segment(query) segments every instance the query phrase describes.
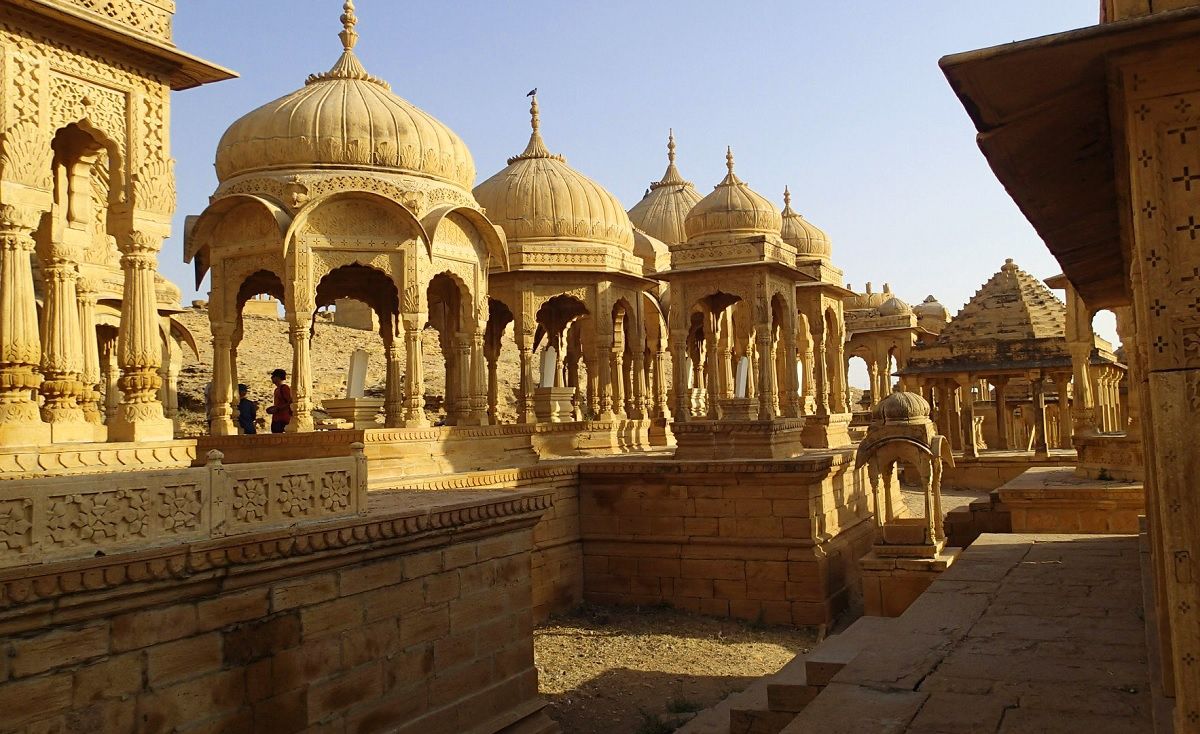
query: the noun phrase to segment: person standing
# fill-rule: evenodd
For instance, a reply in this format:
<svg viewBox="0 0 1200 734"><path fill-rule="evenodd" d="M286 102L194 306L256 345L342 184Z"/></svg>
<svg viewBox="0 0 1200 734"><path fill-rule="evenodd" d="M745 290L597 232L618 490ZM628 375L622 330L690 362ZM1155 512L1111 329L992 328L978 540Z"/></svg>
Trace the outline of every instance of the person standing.
<svg viewBox="0 0 1200 734"><path fill-rule="evenodd" d="M275 386L273 405L266 410L272 416L271 433L283 433L292 418L292 394L291 389L285 382L287 375L286 371L280 367L271 372L271 380Z"/></svg>
<svg viewBox="0 0 1200 734"><path fill-rule="evenodd" d="M238 384L238 391L239 400L238 405L238 422L243 434L249 435L256 434L257 404L247 398L248 386L244 384Z"/></svg>

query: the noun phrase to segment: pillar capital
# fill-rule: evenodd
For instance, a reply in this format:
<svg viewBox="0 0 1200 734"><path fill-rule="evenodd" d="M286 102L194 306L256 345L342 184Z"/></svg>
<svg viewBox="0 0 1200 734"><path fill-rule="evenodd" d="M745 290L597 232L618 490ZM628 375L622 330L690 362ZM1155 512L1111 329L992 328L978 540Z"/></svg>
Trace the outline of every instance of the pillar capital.
<svg viewBox="0 0 1200 734"><path fill-rule="evenodd" d="M10 204L2 204L0 208L0 237L14 233L28 234L37 228L43 213L40 209L34 207ZM34 242L30 240L23 244L27 249L32 250ZM4 246L8 246L7 240Z"/></svg>

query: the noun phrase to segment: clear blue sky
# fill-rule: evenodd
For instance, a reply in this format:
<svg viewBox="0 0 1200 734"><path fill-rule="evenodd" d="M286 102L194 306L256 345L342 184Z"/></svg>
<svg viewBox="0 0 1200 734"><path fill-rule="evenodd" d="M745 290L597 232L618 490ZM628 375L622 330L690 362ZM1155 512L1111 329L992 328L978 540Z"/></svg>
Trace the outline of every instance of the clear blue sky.
<svg viewBox="0 0 1200 734"><path fill-rule="evenodd" d="M632 206L664 169L667 128L675 127L681 171L705 193L723 177L725 145L733 145L740 177L780 205L784 184L791 186L794 207L831 235L836 263L855 288L887 281L901 298L915 304L931 293L955 311L1010 257L1038 278L1060 272L1057 264L990 172L974 141L975 131L936 65L942 55L1095 24L1100 0L986 0L680 1L626 0L541 2L357 0L359 56L369 71L390 81L394 91L452 127L470 146L481 182L522 149L528 137L527 90L538 86L544 136L549 147ZM189 293L193 277L182 261L182 215L201 212L216 184L212 161L223 130L243 113L298 88L309 73L326 70L338 57L341 0L187 0L178 4L174 39L181 48L234 69L241 78L175 94L171 135L180 195L174 235L160 256L162 270Z"/></svg>

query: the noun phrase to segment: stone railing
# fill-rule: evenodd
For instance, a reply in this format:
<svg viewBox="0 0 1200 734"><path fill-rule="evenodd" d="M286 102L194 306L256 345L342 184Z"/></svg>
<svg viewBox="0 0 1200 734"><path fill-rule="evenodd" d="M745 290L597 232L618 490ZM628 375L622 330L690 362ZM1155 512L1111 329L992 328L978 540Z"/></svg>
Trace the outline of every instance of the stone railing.
<svg viewBox="0 0 1200 734"><path fill-rule="evenodd" d="M155 471L71 476L0 483L0 567L91 557L173 544L188 543L363 514L367 508L367 471L363 443L352 443L351 455L298 461L245 463L226 466L221 451L209 451L205 466Z"/></svg>
<svg viewBox="0 0 1200 734"><path fill-rule="evenodd" d="M136 33L162 41L171 42L171 24L174 7L174 0L54 0L58 4L80 9L105 21L126 27Z"/></svg>

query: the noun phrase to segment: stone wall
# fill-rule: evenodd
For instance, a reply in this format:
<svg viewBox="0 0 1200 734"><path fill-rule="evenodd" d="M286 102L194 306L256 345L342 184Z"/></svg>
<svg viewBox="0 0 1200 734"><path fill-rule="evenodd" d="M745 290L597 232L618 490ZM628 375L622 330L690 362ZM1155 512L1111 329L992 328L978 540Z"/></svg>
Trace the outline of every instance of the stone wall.
<svg viewBox="0 0 1200 734"><path fill-rule="evenodd" d="M825 624L848 604L859 557L868 551L873 534L865 485L853 472L853 454L836 452L790 460L753 462L689 462L651 461L586 464L580 470L580 517L584 557L584 597L595 602L630 604L668 604L704 614L744 618L778 624Z"/></svg>
<svg viewBox="0 0 1200 734"><path fill-rule="evenodd" d="M5 731L216 731L495 732L519 721L533 733L557 731L541 711L533 662L530 557L532 527L551 498L537 493L408 492L372 498L372 510L366 518L150 551L0 572L0 704Z"/></svg>

